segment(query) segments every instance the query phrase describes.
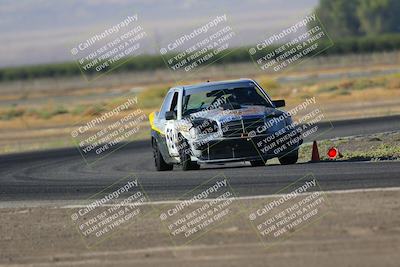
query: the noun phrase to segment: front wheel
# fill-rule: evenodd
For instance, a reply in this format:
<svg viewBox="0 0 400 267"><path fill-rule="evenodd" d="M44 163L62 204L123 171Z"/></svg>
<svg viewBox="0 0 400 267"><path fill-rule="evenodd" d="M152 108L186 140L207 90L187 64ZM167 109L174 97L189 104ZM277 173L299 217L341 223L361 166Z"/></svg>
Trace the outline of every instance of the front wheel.
<svg viewBox="0 0 400 267"><path fill-rule="evenodd" d="M190 148L188 143L186 139L181 136L180 135L181 142L180 140L179 149L179 153L182 169L184 171L192 170L196 170L200 169L200 165L197 162L191 161L190 152Z"/></svg>
<svg viewBox="0 0 400 267"><path fill-rule="evenodd" d="M286 165L295 164L297 162L298 158L298 149L295 150L279 158L279 160L282 165Z"/></svg>
<svg viewBox="0 0 400 267"><path fill-rule="evenodd" d="M158 144L156 140L154 140L153 143L153 154L155 166L157 171L166 171L173 170L173 165L165 162L159 149Z"/></svg>

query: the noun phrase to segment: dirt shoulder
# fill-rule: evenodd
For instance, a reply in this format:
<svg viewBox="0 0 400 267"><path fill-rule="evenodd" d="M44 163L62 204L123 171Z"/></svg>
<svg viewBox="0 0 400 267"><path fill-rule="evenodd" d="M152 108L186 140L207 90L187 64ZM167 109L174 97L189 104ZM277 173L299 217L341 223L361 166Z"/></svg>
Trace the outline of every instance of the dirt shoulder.
<svg viewBox="0 0 400 267"><path fill-rule="evenodd" d="M211 266L375 266L398 266L400 243L400 189L381 190L377 189L363 192L331 193L326 194L330 204L325 216L310 225L295 231L287 238L269 247L262 243L244 216L240 216L211 230L200 238L186 245L174 246L155 216L148 216L136 221L92 248L87 248L71 221L70 215L75 209L47 207L0 209L0 223L1 227L0 244L0 266L133 266ZM263 199L236 200L235 205L251 205ZM151 208L160 209L160 204Z"/></svg>
<svg viewBox="0 0 400 267"><path fill-rule="evenodd" d="M344 137L327 140L322 140L318 142L318 146L321 158L321 160L329 160L327 152L330 148L334 147L338 149L341 156L335 159L337 161L370 161L393 160L400 160L400 131L395 131L393 132L389 132L358 136ZM312 143L308 143L300 146L299 162L306 162L311 159Z"/></svg>

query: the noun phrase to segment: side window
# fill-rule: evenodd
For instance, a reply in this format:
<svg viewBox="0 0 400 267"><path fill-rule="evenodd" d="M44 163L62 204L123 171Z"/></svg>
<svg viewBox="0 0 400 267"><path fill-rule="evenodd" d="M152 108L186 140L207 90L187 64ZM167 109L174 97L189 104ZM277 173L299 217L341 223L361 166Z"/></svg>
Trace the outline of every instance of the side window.
<svg viewBox="0 0 400 267"><path fill-rule="evenodd" d="M160 109L159 118L164 119L165 119L165 114L169 109L171 102L173 94L172 92L169 92L165 98L163 103Z"/></svg>
<svg viewBox="0 0 400 267"><path fill-rule="evenodd" d="M171 106L169 110L172 111L177 111L178 103L179 93L177 92L175 92L173 96Z"/></svg>

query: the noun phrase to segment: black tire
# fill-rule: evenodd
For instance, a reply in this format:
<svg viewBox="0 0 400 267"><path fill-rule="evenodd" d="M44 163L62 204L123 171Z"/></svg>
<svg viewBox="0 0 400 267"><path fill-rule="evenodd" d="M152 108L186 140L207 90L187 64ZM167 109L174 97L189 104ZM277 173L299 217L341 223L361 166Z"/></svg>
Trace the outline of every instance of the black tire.
<svg viewBox="0 0 400 267"><path fill-rule="evenodd" d="M197 162L191 161L190 155L189 150L190 152L190 148L188 143L186 139L181 136L180 135L181 142L180 140L179 147L179 153L182 169L184 171L192 170L196 170L200 169L200 165Z"/></svg>
<svg viewBox="0 0 400 267"><path fill-rule="evenodd" d="M262 160L254 160L250 161L252 167L265 166L265 162Z"/></svg>
<svg viewBox="0 0 400 267"><path fill-rule="evenodd" d="M166 163L162 156L162 155L158 147L158 144L156 140L153 140L153 154L155 165L157 171L168 171L173 170L173 164L170 164Z"/></svg>
<svg viewBox="0 0 400 267"><path fill-rule="evenodd" d="M286 155L279 158L279 160L282 165L286 165L295 164L297 162L298 158L298 149L295 149L297 150L291 152Z"/></svg>

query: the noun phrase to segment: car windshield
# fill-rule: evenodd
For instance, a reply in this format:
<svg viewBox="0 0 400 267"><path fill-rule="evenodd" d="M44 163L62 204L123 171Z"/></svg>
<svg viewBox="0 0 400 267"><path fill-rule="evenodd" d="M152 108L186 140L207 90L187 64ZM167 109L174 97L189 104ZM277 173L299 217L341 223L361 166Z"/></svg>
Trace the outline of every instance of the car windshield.
<svg viewBox="0 0 400 267"><path fill-rule="evenodd" d="M258 88L252 87L242 87L238 88L226 89L221 89L210 91L201 91L190 94L185 95L183 99L183 108L182 112L183 116L186 116L199 111L206 109L214 109L224 104L239 106L244 106L259 105L264 106L271 107L270 103Z"/></svg>

